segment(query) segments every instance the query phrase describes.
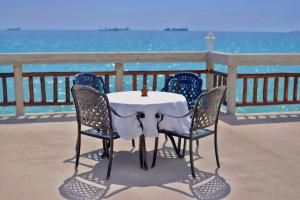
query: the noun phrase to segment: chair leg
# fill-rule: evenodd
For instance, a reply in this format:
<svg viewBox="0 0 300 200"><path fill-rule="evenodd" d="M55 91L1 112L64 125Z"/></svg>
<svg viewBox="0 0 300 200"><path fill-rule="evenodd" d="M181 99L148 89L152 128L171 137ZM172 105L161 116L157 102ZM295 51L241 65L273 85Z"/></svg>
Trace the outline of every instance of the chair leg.
<svg viewBox="0 0 300 200"><path fill-rule="evenodd" d="M152 166L150 167L154 168L156 163L157 156L157 152L158 146L159 137L156 137L155 140L155 144L153 156Z"/></svg>
<svg viewBox="0 0 300 200"><path fill-rule="evenodd" d="M139 150L140 164L140 168L143 169L143 162L144 164L143 155L143 149L142 144L143 146L142 140L142 136L140 136L139 139Z"/></svg>
<svg viewBox="0 0 300 200"><path fill-rule="evenodd" d="M79 132L78 136L76 148L76 159L75 166L75 170L77 170L79 163L80 152L81 144L81 135Z"/></svg>
<svg viewBox="0 0 300 200"><path fill-rule="evenodd" d="M102 160L106 155L106 146L105 141L106 140L102 139L103 151L101 156L100 156Z"/></svg>
<svg viewBox="0 0 300 200"><path fill-rule="evenodd" d="M191 138L189 141L189 147L190 161L191 168L192 176L194 179L196 178L194 170L194 166L193 153L193 146L192 148L193 141Z"/></svg>
<svg viewBox="0 0 300 200"><path fill-rule="evenodd" d="M79 138L77 137L76 145L75 149L75 153L76 153L79 145Z"/></svg>
<svg viewBox="0 0 300 200"><path fill-rule="evenodd" d="M196 139L196 143L198 147L199 145L199 139Z"/></svg>
<svg viewBox="0 0 300 200"><path fill-rule="evenodd" d="M132 147L135 147L135 141L136 140L132 139Z"/></svg>
<svg viewBox="0 0 300 200"><path fill-rule="evenodd" d="M185 156L186 144L186 140L188 139L184 139L184 140L183 148L182 153L181 157L182 155L182 160Z"/></svg>
<svg viewBox="0 0 300 200"><path fill-rule="evenodd" d="M107 171L107 175L106 179L108 180L110 177L111 169L112 165L113 153L113 139L110 139L109 155L109 162Z"/></svg>
<svg viewBox="0 0 300 200"><path fill-rule="evenodd" d="M109 156L110 146L110 140L107 140L106 143L106 153L107 151L106 155L108 159L110 155Z"/></svg>
<svg viewBox="0 0 300 200"><path fill-rule="evenodd" d="M181 150L181 138L178 138L178 145L177 145L179 153Z"/></svg>
<svg viewBox="0 0 300 200"><path fill-rule="evenodd" d="M216 130L214 136L214 140L215 154L216 160L218 168L220 168L219 157L218 153L217 140L217 132Z"/></svg>
<svg viewBox="0 0 300 200"><path fill-rule="evenodd" d="M179 153L177 146L176 148L176 144L173 136L169 135L168 136L170 139L173 147L178 157L181 158L181 156L180 151Z"/></svg>
<svg viewBox="0 0 300 200"><path fill-rule="evenodd" d="M166 134L165 136L165 140L168 141L168 138Z"/></svg>
<svg viewBox="0 0 300 200"><path fill-rule="evenodd" d="M105 157L109 158L109 152L108 141L107 140L103 140L104 153L104 157Z"/></svg>

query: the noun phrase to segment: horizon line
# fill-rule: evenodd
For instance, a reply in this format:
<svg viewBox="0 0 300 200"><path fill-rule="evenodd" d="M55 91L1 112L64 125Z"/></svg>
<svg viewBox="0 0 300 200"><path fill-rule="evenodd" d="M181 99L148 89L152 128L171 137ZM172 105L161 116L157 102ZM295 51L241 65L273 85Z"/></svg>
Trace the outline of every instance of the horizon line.
<svg viewBox="0 0 300 200"><path fill-rule="evenodd" d="M0 31L10 31L7 29L20 28L20 30L15 30L15 33L16 32L19 31L90 31L109 32L117 32L136 31L152 31L171 32L269 32L284 33L295 32L299 32L300 30L257 30L193 30L181 31L166 31L163 29L132 29L128 30L112 31L106 30L108 31L102 30L100 29L102 28L94 29L72 29L48 28L34 29L36 28L30 29L32 28L27 29L27 28L24 29L20 27L14 27L10 28L0 28ZM12 33L14 30L12 30L11 31Z"/></svg>

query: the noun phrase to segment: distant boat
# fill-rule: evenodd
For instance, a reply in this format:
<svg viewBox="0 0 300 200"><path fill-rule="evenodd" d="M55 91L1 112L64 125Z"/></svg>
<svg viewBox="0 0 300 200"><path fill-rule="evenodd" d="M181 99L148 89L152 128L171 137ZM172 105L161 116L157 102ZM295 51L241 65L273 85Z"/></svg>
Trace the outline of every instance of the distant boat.
<svg viewBox="0 0 300 200"><path fill-rule="evenodd" d="M290 33L300 33L300 31L298 30L292 30L294 31L290 31Z"/></svg>
<svg viewBox="0 0 300 200"><path fill-rule="evenodd" d="M99 29L99 31L130 31L130 29L128 27L124 28L109 28L105 27L104 29Z"/></svg>
<svg viewBox="0 0 300 200"><path fill-rule="evenodd" d="M188 28L165 28L164 31L189 31Z"/></svg>
<svg viewBox="0 0 300 200"><path fill-rule="evenodd" d="M20 31L22 29L18 27L14 28L8 28L5 30L10 31Z"/></svg>

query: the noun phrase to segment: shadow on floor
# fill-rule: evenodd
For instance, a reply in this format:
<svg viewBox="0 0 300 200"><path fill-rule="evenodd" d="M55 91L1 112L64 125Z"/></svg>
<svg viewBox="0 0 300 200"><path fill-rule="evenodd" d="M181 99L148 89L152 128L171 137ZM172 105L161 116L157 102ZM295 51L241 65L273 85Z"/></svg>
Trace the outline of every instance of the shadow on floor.
<svg viewBox="0 0 300 200"><path fill-rule="evenodd" d="M299 122L300 120L300 114L298 113L281 113L283 114L278 113L274 114L254 114L236 115L236 116L224 114L225 113L220 113L220 120L230 125L234 126L241 125L260 124L276 123L293 122Z"/></svg>
<svg viewBox="0 0 300 200"><path fill-rule="evenodd" d="M15 115L9 116L0 116L0 124L13 124L30 123L34 123L53 122L61 122L76 121L76 114L74 113L53 113L49 114L45 113L46 114L32 114L21 116L13 116Z"/></svg>
<svg viewBox="0 0 300 200"><path fill-rule="evenodd" d="M164 147L159 150L157 164L155 168L144 171L139 168L138 153L137 151L132 152L122 151L115 153L113 162L111 178L107 182L106 178L105 180L108 161L107 159L101 159L101 150L93 151L81 155L81 158L87 158L98 162L95 166L83 165L91 169L89 171L82 173L77 173L65 180L63 184L59 187L59 191L62 196L67 199L77 200L78 199L99 199L108 198L113 196L132 187L145 187L154 186L182 194L188 197L192 198L209 200L225 198L231 191L230 185L226 182L224 178L219 175L217 169L214 173L202 171L195 168L197 178L194 180L190 174L189 162L184 159L177 159L175 153L171 147ZM179 188L168 186L169 183L177 183L175 182L187 185L186 190L182 190ZM69 159L64 162L72 163L75 162L71 159ZM114 186L118 184L117 190L111 187L112 183ZM152 160L152 156L148 156L148 161Z"/></svg>

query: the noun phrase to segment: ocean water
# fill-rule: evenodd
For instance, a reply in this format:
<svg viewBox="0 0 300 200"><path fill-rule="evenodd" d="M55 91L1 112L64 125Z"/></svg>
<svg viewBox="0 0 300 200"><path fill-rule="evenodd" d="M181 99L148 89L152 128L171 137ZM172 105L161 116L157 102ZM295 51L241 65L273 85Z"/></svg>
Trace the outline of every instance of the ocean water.
<svg viewBox="0 0 300 200"><path fill-rule="evenodd" d="M131 52L144 51L148 52L155 51L206 51L205 37L208 32L199 32L195 31L183 32L143 31L126 31L114 32L92 31L31 31L0 31L0 53L59 52ZM300 53L300 33L295 32L291 33L251 32L214 32L216 39L214 47L214 51L219 51L235 53ZM85 71L114 70L113 64L100 64L58 64L24 65L23 70L27 72L32 71ZM190 69L204 69L205 63L133 63L124 65L125 70L167 70ZM256 66L252 67L240 66L237 73L260 73L283 72L296 72L300 73L300 66ZM300 105L281 105L279 106L245 107L238 108L237 111L241 113L263 112L300 111ZM27 107L25 112L38 112L74 110L73 106L41 106L37 107ZM9 100L14 99L13 88L13 80L7 80ZM0 107L0 114L15 113L15 107ZM50 100L52 94L51 79L46 80L47 94ZM12 66L8 65L0 65L0 73L7 72L12 72ZM29 99L28 88L28 81L24 79L25 99ZM241 100L241 85L238 80L237 89L237 101ZM129 90L131 79L125 78L125 90ZM216 65L216 69L220 71L226 72L227 66ZM163 82L163 77L159 77L158 85L161 89ZM63 88L59 88L59 96L64 97L64 92ZM35 90L39 91L37 79L34 79ZM113 80L109 88L113 91L114 87ZM283 87L282 80L280 80L280 88L283 92ZM250 87L248 95L250 100L252 91ZM37 92L36 99L42 98ZM279 95L279 99L283 97L282 91ZM2 99L2 90L0 90L0 99ZM262 99L262 95L258 95L258 100ZM270 90L268 95L272 96L272 90ZM272 79L269 84L273 84ZM259 80L259 85L263 84ZM63 81L59 79L59 83ZM0 89L2 85L0 81Z"/></svg>

